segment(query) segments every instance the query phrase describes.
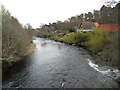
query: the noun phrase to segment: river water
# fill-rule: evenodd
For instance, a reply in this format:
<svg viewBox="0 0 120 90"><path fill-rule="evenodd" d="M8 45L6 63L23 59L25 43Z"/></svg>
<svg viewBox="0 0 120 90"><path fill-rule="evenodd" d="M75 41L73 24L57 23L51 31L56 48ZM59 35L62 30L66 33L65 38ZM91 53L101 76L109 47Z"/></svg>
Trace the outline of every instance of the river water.
<svg viewBox="0 0 120 90"><path fill-rule="evenodd" d="M90 63L88 59L91 59L91 57L86 50L83 49L79 47L69 45L62 43L56 42L51 40L47 40L40 38L35 37L33 41L35 43L36 47L35 51L31 54L26 57L25 58L23 61L18 64L15 65L11 70L11 72L14 71L14 74L10 74L8 78L3 82L3 88L117 88L118 86L117 82L108 76L96 70L89 65Z"/></svg>

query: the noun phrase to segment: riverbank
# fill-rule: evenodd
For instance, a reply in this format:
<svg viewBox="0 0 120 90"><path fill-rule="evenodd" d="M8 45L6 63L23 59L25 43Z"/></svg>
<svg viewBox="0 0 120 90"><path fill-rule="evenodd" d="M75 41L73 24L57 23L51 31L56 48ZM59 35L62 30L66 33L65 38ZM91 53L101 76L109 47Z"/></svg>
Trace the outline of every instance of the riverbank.
<svg viewBox="0 0 120 90"><path fill-rule="evenodd" d="M88 51L91 56L92 56L92 60L93 60L95 64L97 64L101 66L105 66L113 68L111 67L116 68L118 68L120 70L118 63L119 62L116 58L119 56L115 55L116 56L117 56L114 60L116 59L117 60L115 61L112 61L111 58L107 57L104 56L107 54L111 54L108 52L106 52L103 50L96 52L98 51L94 52L96 51L90 49L89 47L85 45L85 41L86 42L88 38L87 39L86 35L79 36L79 38L77 38L81 41L77 41L75 37L76 37L76 33L70 33L68 34L63 36L49 37L44 37L44 38L56 41L57 42L59 42L67 44L74 46L82 47L83 48ZM113 49L111 49L111 48L107 48L108 51ZM112 53L111 51L112 55L116 54L117 53ZM83 34L87 34L85 33L80 33ZM80 35L79 33L78 35ZM98 44L97 46L99 46Z"/></svg>
<svg viewBox="0 0 120 90"><path fill-rule="evenodd" d="M14 59L8 61L4 60L2 60L2 68L4 71L8 69L7 68L11 67L15 64L21 61L22 59L23 61L23 58L33 52L35 48L36 47L34 43L31 43L30 46L27 47L25 52L22 56L16 55L15 54L12 58Z"/></svg>
<svg viewBox="0 0 120 90"><path fill-rule="evenodd" d="M13 66L17 66L15 65L22 63L25 57L30 54L35 50L36 45L33 43L31 43L30 46L27 47L26 51L23 56L17 56L13 57L16 59L14 60L12 60L8 62L4 60L3 62L2 60L2 81L7 80L5 79L9 78L9 74L14 74L12 73L16 72L11 69L15 67ZM23 62L23 64L24 64L24 63Z"/></svg>
<svg viewBox="0 0 120 90"><path fill-rule="evenodd" d="M114 64L113 66L113 63L108 60L108 58L106 58L98 54L93 52L90 50L85 46L79 45L74 44L76 43L69 43L62 41L57 40L59 39L51 39L57 42L59 42L64 43L69 45L81 47L89 52L89 53L92 57L92 60L94 60L94 63L99 65L102 66L106 66L116 68L118 68L118 66Z"/></svg>
<svg viewBox="0 0 120 90"><path fill-rule="evenodd" d="M117 47L118 43L118 33L116 32L102 31L96 30L92 32L81 32L77 33L75 32L67 34L63 36L57 36L48 38L56 41L61 42L62 42L67 44L81 47L85 49L90 52L91 56L93 56L93 61L94 59L95 63L103 65L108 66L114 67L120 69L120 67L118 59L118 45Z"/></svg>

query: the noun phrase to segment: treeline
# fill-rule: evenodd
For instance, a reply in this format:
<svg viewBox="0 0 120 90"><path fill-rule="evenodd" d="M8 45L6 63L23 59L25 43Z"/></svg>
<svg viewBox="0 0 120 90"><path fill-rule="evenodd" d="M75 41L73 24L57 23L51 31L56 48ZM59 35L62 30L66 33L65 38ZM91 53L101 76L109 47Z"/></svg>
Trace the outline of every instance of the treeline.
<svg viewBox="0 0 120 90"><path fill-rule="evenodd" d="M57 31L55 30L61 31L65 30L64 31L74 32L77 27L78 26L80 22L88 21L89 22L98 22L100 24L116 24L120 23L119 20L120 22L120 12L119 14L120 10L120 3L119 3L114 7L113 8L109 6L110 7L103 5L100 10L95 10L92 12L85 13L75 16L74 16L70 18L69 18L63 22L62 21L58 21L54 23L50 23L47 25L48 24L43 25L42 24L40 28L38 28L36 29L49 32Z"/></svg>
<svg viewBox="0 0 120 90"><path fill-rule="evenodd" d="M28 46L30 46L32 40L31 31L30 29L26 27L27 28L23 28L23 27L19 22L17 19L10 15L9 11L7 11L2 5L2 12L1 10L2 14L2 59L3 67L6 67L10 65L14 62L15 62L19 59L25 55L26 51Z"/></svg>

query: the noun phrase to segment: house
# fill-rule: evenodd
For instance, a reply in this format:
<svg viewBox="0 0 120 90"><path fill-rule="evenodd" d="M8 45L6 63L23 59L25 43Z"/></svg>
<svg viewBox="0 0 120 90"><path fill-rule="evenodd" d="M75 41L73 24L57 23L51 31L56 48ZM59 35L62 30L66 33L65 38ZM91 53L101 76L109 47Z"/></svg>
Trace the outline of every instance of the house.
<svg viewBox="0 0 120 90"><path fill-rule="evenodd" d="M97 27L101 28L103 28L99 30L105 30L113 32L119 29L120 29L120 24L101 24Z"/></svg>
<svg viewBox="0 0 120 90"><path fill-rule="evenodd" d="M98 27L100 25L96 22L82 22L78 25L77 32L82 31L86 31L84 32L88 31L92 31L92 27Z"/></svg>

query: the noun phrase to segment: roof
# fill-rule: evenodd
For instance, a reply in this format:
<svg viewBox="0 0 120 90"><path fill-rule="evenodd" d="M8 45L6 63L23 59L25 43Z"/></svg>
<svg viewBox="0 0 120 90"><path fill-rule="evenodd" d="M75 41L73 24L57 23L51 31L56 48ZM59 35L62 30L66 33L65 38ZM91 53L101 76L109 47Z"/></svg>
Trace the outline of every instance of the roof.
<svg viewBox="0 0 120 90"><path fill-rule="evenodd" d="M96 27L100 25L99 24L98 22L82 22L80 23L90 24L94 24Z"/></svg>
<svg viewBox="0 0 120 90"><path fill-rule="evenodd" d="M106 30L113 31L117 31L115 30L120 29L120 24L101 24L97 27L101 28L105 28Z"/></svg>
<svg viewBox="0 0 120 90"><path fill-rule="evenodd" d="M79 28L86 29L91 29L93 27L98 27L100 25L96 22L82 22L79 24Z"/></svg>

